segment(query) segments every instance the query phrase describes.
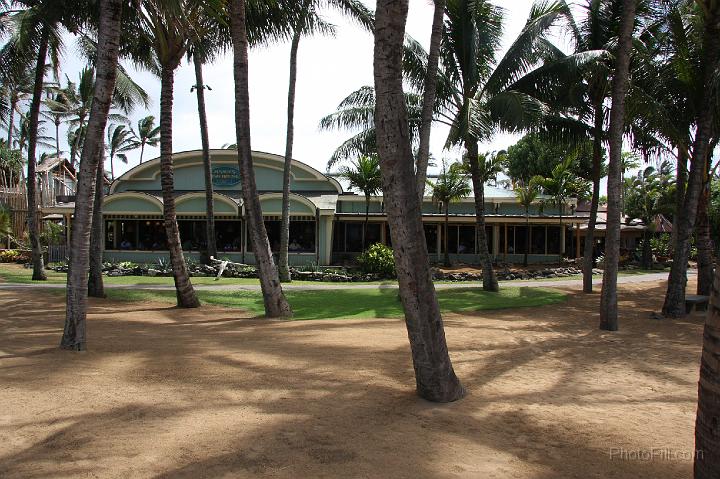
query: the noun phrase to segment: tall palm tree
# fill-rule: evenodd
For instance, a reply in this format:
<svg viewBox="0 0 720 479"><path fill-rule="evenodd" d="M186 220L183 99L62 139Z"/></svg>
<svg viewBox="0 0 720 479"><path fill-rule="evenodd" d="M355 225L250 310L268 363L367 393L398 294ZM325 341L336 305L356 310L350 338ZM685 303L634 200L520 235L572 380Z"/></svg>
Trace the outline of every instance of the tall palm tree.
<svg viewBox="0 0 720 479"><path fill-rule="evenodd" d="M88 286L88 258L95 194L95 188L102 188L102 184L96 184L96 173L99 168L98 163L102 153L103 135L107 121L116 80L118 59L120 48L121 26L123 0L101 0L98 28L98 38L97 79L95 83L92 104L80 162L71 245L70 270L67 276L66 317L63 334L60 345L62 349L77 350L86 350L85 321L86 317Z"/></svg>
<svg viewBox="0 0 720 479"><path fill-rule="evenodd" d="M564 1L535 4L523 30L502 59L496 60L502 34L502 10L487 1L449 0L445 10L446 19L440 58L435 120L451 127L445 147L463 146L472 166L478 156L478 143L490 138L498 129L519 130L532 128L546 109L545 105L526 91L537 93L537 76L532 69L540 59L561 64L567 69L578 68L596 60L599 54L563 55L545 39L545 34L561 18L571 14ZM322 120L322 127L366 128L340 147L331 161L344 152L356 150L366 151L374 145L375 135L374 125L367 113L375 99L374 94L367 87L354 93L341 104L338 113ZM423 85L428 61L427 55L416 41L408 39L405 48L403 66L407 82L417 90ZM497 290L484 228L478 230L480 253L484 266L483 288L490 290ZM471 170L476 200L478 222L482 222L483 185L479 182L480 164ZM417 107L410 109L411 131L419 129L422 104L409 95L407 103ZM528 75L534 80L523 80Z"/></svg>
<svg viewBox="0 0 720 479"><path fill-rule="evenodd" d="M379 192L382 187L382 183L378 157L376 155L359 157L350 167L344 166L340 171L340 175L348 180L350 187L355 188L363 192L365 196L365 219L363 227L362 246L363 252L366 246L367 228L369 220L369 213L371 197Z"/></svg>
<svg viewBox="0 0 720 479"><path fill-rule="evenodd" d="M465 390L455 374L448 353L443 324L435 290L432 282L421 216L421 205L418 198L413 156L409 139L408 116L403 91L402 64L404 32L408 8L407 0L378 0L376 10L374 60L375 89L377 93L376 110L374 121L383 183L384 200L393 244L404 246L393 250L400 292L410 343L418 395L430 401L447 402L458 400L464 396Z"/></svg>
<svg viewBox="0 0 720 479"><path fill-rule="evenodd" d="M290 197L290 175L294 136L294 120L295 96L297 73L297 56L301 37L315 33L334 33L333 27L322 20L317 13L318 2L311 0L302 0L300 7L300 14L293 23L293 33L291 42L290 55L287 115L286 142L283 173L283 183L280 236L280 248L278 256L278 268L281 281L287 282L291 280L288 255L290 222L289 211ZM360 0L333 0L327 3L337 8L370 29L372 24L372 15Z"/></svg>
<svg viewBox="0 0 720 479"><path fill-rule="evenodd" d="M675 240L674 259L669 276L667 290L662 311L665 317L682 317L685 313L685 290L687 269L690 247L690 240L697 216L698 205L702 194L709 159L712 153L710 148L718 107L717 70L720 66L720 3L716 0L703 0L697 2L702 22L702 47L701 60L696 73L704 95L694 98L696 105L695 110L696 114L695 129L687 186L684 196L682 214L676 215L674 230L677 229ZM714 93L714 100L705 96Z"/></svg>
<svg viewBox="0 0 720 479"><path fill-rule="evenodd" d="M111 179L115 180L114 167L114 160L116 157L125 164L129 162L125 153L136 149L136 144L132 138L132 132L125 125L119 124L113 124L108 127L107 132L106 146L110 162Z"/></svg>
<svg viewBox="0 0 720 479"><path fill-rule="evenodd" d="M160 141L160 126L155 126L155 116L149 115L137 121L137 131L132 130L136 146L134 148L140 148L140 164L143 160L144 150L146 145L154 147L158 145Z"/></svg>
<svg viewBox="0 0 720 479"><path fill-rule="evenodd" d="M485 225L485 184L496 177L503 169L504 154L479 154L475 149L478 143L471 143L470 151L475 150L475 157L471 157L469 153L463 160L463 168L470 176L472 182L476 216L476 230L478 251L483 274L483 290L498 292L499 286L493 267L492 260L488 247L488 243Z"/></svg>
<svg viewBox="0 0 720 479"><path fill-rule="evenodd" d="M291 317L292 310L284 295L276 266L274 262L263 220L262 213L253 171L250 138L248 59L248 33L246 25L246 7L245 0L232 0L230 5L231 31L233 48L235 89L235 115L238 161L242 182L242 194L256 263L258 268L266 315L271 318Z"/></svg>
<svg viewBox="0 0 720 479"><path fill-rule="evenodd" d="M205 88L210 89L211 87L204 84L202 65L207 62L207 58L203 58L203 53L208 53L199 50L197 45L191 55L195 71L196 84L191 87L191 92L194 90L196 92L201 139L205 188L206 206L206 235L207 241L205 262L209 263L210 258L217 257L217 247L215 229L214 206L214 195L212 179L212 170L209 141L209 136L205 104Z"/></svg>
<svg viewBox="0 0 720 479"><path fill-rule="evenodd" d="M523 206L526 220L526 237L525 242L526 246L524 254L523 264L524 268L528 266L528 253L530 242L530 225L529 221L530 213L530 208L537 198L539 193L537 183L533 181L529 181L527 184L521 183L516 186L514 190L517 199L521 206Z"/></svg>
<svg viewBox="0 0 720 479"><path fill-rule="evenodd" d="M612 104L610 117L609 140L610 151L607 194L608 198L605 255L605 267L603 277L600 310L600 329L614 331L618 330L617 275L619 262L621 206L620 200L622 177L621 161L623 134L625 127L625 98L627 94L629 82L629 69L637 0L623 0L622 18L619 33L618 48L612 86Z"/></svg>
<svg viewBox="0 0 720 479"><path fill-rule="evenodd" d="M459 164L454 164L447 168L443 163L443 170L435 182L426 182L432 189L432 197L434 202L442 206L444 215L444 229L443 234L444 256L444 264L447 268L451 266L448 241L449 233L449 207L450 203L456 202L469 195L471 191L466 176L462 173L462 168L458 168Z"/></svg>
<svg viewBox="0 0 720 479"><path fill-rule="evenodd" d="M136 21L137 45L132 46L138 51L144 53L151 52L152 58L145 57L145 66L159 75L161 80L160 143L161 183L162 187L164 220L171 263L175 285L178 306L190 308L196 307L200 304L190 279L181 245L175 208L173 168L172 119L175 71L198 34L198 20L209 6L206 1L192 2L188 0L149 0L144 2Z"/></svg>

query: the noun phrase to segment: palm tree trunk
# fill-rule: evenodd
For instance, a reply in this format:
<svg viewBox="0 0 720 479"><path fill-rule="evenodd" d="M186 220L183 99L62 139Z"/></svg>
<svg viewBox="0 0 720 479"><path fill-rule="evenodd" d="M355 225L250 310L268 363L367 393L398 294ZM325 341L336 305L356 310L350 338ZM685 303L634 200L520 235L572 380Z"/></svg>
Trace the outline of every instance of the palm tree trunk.
<svg viewBox="0 0 720 479"><path fill-rule="evenodd" d="M623 0L622 15L618 50L616 58L616 69L612 87L612 105L610 119L609 137L610 153L607 193L608 197L605 255L605 266L603 278L600 307L600 330L616 331L618 327L617 280L619 257L620 237L622 172L622 160L621 156L625 118L625 98L628 90L630 58L637 0Z"/></svg>
<svg viewBox="0 0 720 479"><path fill-rule="evenodd" d="M699 202L697 215L696 226L697 266L698 271L697 284L697 294L702 295L709 296L712 288L714 269L712 250L712 242L710 229L709 214L710 180L709 174L710 164L710 158L708 158L707 164L708 170L706 173L703 188Z"/></svg>
<svg viewBox="0 0 720 479"><path fill-rule="evenodd" d="M287 109L286 143L283 174L282 207L281 215L280 246L278 261L279 277L282 282L288 282L292 280L289 268L289 258L288 254L290 221L289 212L290 177L294 136L294 115L297 73L297 56L304 18L300 18L292 39L290 53L289 78ZM309 1L305 1L303 5L303 12L307 9Z"/></svg>
<svg viewBox="0 0 720 479"><path fill-rule="evenodd" d="M485 227L484 182L478 169L478 147L477 140L471 138L466 140L466 147L471 167L471 177L473 186L476 217L478 252L482 266L483 282L483 290L493 292L499 292L499 285L493 267L492 258L488 250L488 243Z"/></svg>
<svg viewBox="0 0 720 479"><path fill-rule="evenodd" d="M362 247L362 251L365 251L367 244L366 246L367 229L369 221L370 197L370 195L366 193L365 196L365 220L363 226Z"/></svg>
<svg viewBox="0 0 720 479"><path fill-rule="evenodd" d="M145 146L145 142L144 139L141 143L141 151L139 163L142 164L143 160L144 150Z"/></svg>
<svg viewBox="0 0 720 479"><path fill-rule="evenodd" d="M169 253L176 291L177 303L178 307L193 308L200 306L200 304L190 279L181 244L175 209L173 163L172 150L172 126L174 75L175 66L164 65L161 74L161 87L160 118L161 132L160 145L161 181L163 200L163 213Z"/></svg>
<svg viewBox="0 0 720 479"><path fill-rule="evenodd" d="M377 95L375 119L377 141L382 177L385 206L390 228L399 287L411 349L418 395L433 402L450 402L462 398L466 392L455 374L448 353L443 324L431 275L418 195L409 135L408 119L402 84L402 61L404 30L408 8L407 0L378 0L376 8L374 59L374 76Z"/></svg>
<svg viewBox="0 0 720 479"><path fill-rule="evenodd" d="M703 100L699 107L695 137L693 144L688 183L682 211L677 217L673 227L677 229L676 243L673 256L673 261L668 281L668 285L662 312L664 316L674 318L685 316L685 291L687 280L687 265L690 249L690 240L696 220L699 200L702 194L704 177L711 152L709 150L714 117L714 103ZM714 78L714 68L720 57L720 4L716 3L714 7L709 7L705 15L705 28L703 40L703 84L706 91L711 91Z"/></svg>
<svg viewBox="0 0 720 479"><path fill-rule="evenodd" d="M195 69L197 103L201 137L205 186L206 212L206 234L207 240L206 257L206 262L209 263L209 257L217 257L217 246L215 229L214 206L214 194L212 180L212 168L210 154L209 137L204 94L205 89L202 68L202 63L197 54L193 54L193 61Z"/></svg>
<svg viewBox="0 0 720 479"><path fill-rule="evenodd" d="M98 161L95 187L93 211L92 216L92 225L90 239L89 262L88 295L89 297L105 298L103 275L104 230L102 206L104 194L104 145L100 150L100 155Z"/></svg>
<svg viewBox="0 0 720 479"><path fill-rule="evenodd" d="M111 178L114 180L115 177L114 172L114 156L112 153L110 156Z"/></svg>
<svg viewBox="0 0 720 479"><path fill-rule="evenodd" d="M426 185L426 179L429 160L430 138L437 87L437 75L446 0L434 0L434 11L428 56L427 70L424 82L423 103L421 114L421 120L419 146L416 170L416 180L417 192L421 206L423 201Z"/></svg>
<svg viewBox="0 0 720 479"><path fill-rule="evenodd" d="M86 349L85 323L87 306L89 255L90 240L98 164L103 146L103 137L115 84L119 48L123 0L103 0L100 6L100 22L96 68L97 73L87 134L81 158L76 194L76 201L70 246L70 264L67 278L66 309L66 317L61 345L62 349L79 350Z"/></svg>
<svg viewBox="0 0 720 479"><path fill-rule="evenodd" d="M449 200L444 201L444 217L445 215L443 240L444 248L444 264L446 267L450 267L451 263L449 255L449 243L448 239L449 235Z"/></svg>
<svg viewBox="0 0 720 479"><path fill-rule="evenodd" d="M559 218L560 236L560 240L558 258L559 262L558 263L558 267L562 267L563 249L565 244L563 240L564 236L563 227L563 214L564 200L561 200L559 208L560 213Z"/></svg>
<svg viewBox="0 0 720 479"><path fill-rule="evenodd" d="M592 179L593 187L592 192L590 214L584 242L583 267L583 293L592 293L593 289L594 248L595 244L595 231L597 220L597 216L599 205L600 187L602 159L602 147L603 125L604 117L602 103L595 104L594 117L593 144L592 173Z"/></svg>
<svg viewBox="0 0 720 479"><path fill-rule="evenodd" d="M720 363L717 359L720 355L720 288L720 269L715 272L715 282L712 293L709 309L705 322L703 338L703 346L701 358L695 436L695 446L694 479L715 479L720 477L720 436L717 429L720 418Z"/></svg>
<svg viewBox="0 0 720 479"><path fill-rule="evenodd" d="M248 69L248 44L245 20L245 0L231 0L231 31L233 43L235 92L235 114L238 160L242 181L242 193L246 211L246 216L262 290L266 317L271 318L284 318L292 316L292 310L284 295L272 253L264 223L253 170L250 136L250 119Z"/></svg>
<svg viewBox="0 0 720 479"><path fill-rule="evenodd" d="M45 26L42 30L35 72L33 96L30 109L28 140L28 174L27 179L28 229L32 252L33 275L31 280L47 280L44 270L43 254L39 239L40 229L38 222L38 213L36 191L36 152L40 109L46 58L49 40L49 27Z"/></svg>
<svg viewBox="0 0 720 479"><path fill-rule="evenodd" d="M689 153L687 147L681 144L678 148L676 176L676 183L675 204L673 222L673 230L671 236L671 248L674 249L677 241L677 229L675 226L679 221L679 216L682 215L685 197L685 192L687 187L688 173L688 169L687 171Z"/></svg>
<svg viewBox="0 0 720 479"><path fill-rule="evenodd" d="M59 121L55 121L56 137L55 135L56 149L56 157L59 158L61 157L61 153L59 143L59 131L60 123Z"/></svg>
<svg viewBox="0 0 720 479"><path fill-rule="evenodd" d="M646 228L643 232L643 246L641 262L641 267L646 270L652 268L652 250L650 242L652 237L651 232L648 228L649 228L649 223L646 223Z"/></svg>
<svg viewBox="0 0 720 479"><path fill-rule="evenodd" d="M9 149L13 149L12 137L13 133L14 125L14 117L15 111L17 107L17 98L14 92L11 97L10 104L8 123L7 132L8 130L8 137L7 146Z"/></svg>
<svg viewBox="0 0 720 479"><path fill-rule="evenodd" d="M528 254L530 246L530 229L529 216L529 212L530 211L526 210L526 238L525 245L524 260L523 264L525 268L526 267L528 266Z"/></svg>

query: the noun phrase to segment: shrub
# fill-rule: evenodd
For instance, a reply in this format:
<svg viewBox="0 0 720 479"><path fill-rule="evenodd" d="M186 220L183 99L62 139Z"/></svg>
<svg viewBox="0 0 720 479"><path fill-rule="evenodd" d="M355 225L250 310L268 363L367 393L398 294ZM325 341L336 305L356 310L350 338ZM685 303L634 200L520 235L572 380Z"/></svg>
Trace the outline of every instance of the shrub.
<svg viewBox="0 0 720 479"><path fill-rule="evenodd" d="M26 251L16 250L4 250L0 252L0 263L23 263L31 260L31 256L30 252Z"/></svg>
<svg viewBox="0 0 720 479"><path fill-rule="evenodd" d="M376 243L371 246L358 257L358 263L362 272L368 274L374 274L388 278L393 278L396 276L393 252L391 248L380 243Z"/></svg>

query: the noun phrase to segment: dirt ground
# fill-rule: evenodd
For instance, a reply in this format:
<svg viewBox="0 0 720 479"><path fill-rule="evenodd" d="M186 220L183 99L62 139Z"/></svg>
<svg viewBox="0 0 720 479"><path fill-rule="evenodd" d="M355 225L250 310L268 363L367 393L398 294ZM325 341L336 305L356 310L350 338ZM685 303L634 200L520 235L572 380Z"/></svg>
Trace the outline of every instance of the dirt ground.
<svg viewBox="0 0 720 479"><path fill-rule="evenodd" d="M469 316L447 315L446 332L455 369L470 392L466 399L449 405L430 404L416 397L405 328L398 319L273 322L244 318L238 311L215 308L183 311L158 304L91 302L88 353L73 353L57 350L63 319L63 302L40 291L0 292L0 478L94 477L208 477L529 478L690 478L697 381L703 317L699 312L682 321L666 322L649 319L649 311L659 308L663 286L641 283L622 287L620 333L598 332L598 296L572 295L566 304L534 309L498 311Z"/></svg>

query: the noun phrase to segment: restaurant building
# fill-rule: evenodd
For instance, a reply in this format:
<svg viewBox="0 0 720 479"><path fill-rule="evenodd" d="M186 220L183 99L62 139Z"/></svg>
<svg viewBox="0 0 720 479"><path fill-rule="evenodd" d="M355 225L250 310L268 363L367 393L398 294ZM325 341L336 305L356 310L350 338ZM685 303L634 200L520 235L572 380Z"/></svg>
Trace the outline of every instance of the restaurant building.
<svg viewBox="0 0 720 479"><path fill-rule="evenodd" d="M392 245L382 196L371 197L369 221L364 242L365 197L346 186L342 179L323 173L304 163L293 160L291 168L290 225L290 262L294 265L334 265L351 261L361 252L362 246L379 242ZM555 262L560 252L575 258L578 249L577 227L588 219L575 215L575 199L570 199L564 208L562 221L558 209L543 196L531 207L529 217L530 239L527 243L525 210L518 202L513 191L486 185L485 206L489 248L496 261L521 262L526 249L532 263ZM160 161L158 157L134 167L113 182L103 204L105 227L105 260L151 262L168 257L162 216L163 206L160 178ZM245 220L236 150L211 150L218 256L234 261L253 264L254 258ZM201 150L175 153L173 160L176 210L183 249L187 257L198 259L206 244L205 223L206 214L203 165ZM283 156L253 151L254 171L262 209L272 250L279 248L282 193ZM470 197L450 204L448 247L452 261L478 265L474 200ZM427 245L432 261L441 261L444 253L444 217L441 206L433 202L429 191L423 201L423 220ZM74 205L69 203L43 208L43 214L64 215L68 224Z"/></svg>

